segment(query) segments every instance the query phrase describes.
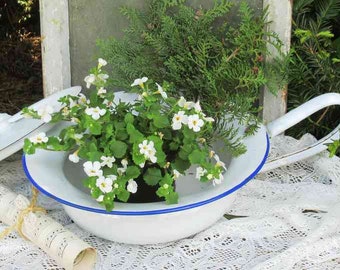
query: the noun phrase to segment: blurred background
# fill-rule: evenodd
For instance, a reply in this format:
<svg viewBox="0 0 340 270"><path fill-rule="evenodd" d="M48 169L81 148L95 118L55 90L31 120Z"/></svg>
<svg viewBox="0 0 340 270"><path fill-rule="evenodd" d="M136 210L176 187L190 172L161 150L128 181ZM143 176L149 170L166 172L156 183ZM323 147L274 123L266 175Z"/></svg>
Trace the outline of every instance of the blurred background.
<svg viewBox="0 0 340 270"><path fill-rule="evenodd" d="M40 36L39 0L0 0L0 112L11 114L18 112L23 106L31 104L42 98L42 74Z"/></svg>

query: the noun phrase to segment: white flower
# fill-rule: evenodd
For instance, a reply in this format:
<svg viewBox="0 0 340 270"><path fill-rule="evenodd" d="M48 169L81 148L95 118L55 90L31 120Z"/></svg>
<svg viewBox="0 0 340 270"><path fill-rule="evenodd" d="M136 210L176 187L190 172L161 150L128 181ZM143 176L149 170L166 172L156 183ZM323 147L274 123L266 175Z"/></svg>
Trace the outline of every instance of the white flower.
<svg viewBox="0 0 340 270"><path fill-rule="evenodd" d="M42 107L37 110L37 114L40 116L43 121L47 123L51 121L52 117L51 115L54 111L52 106L47 105L43 107Z"/></svg>
<svg viewBox="0 0 340 270"><path fill-rule="evenodd" d="M96 161L94 162L88 161L83 164L84 170L87 175L91 177L92 176L102 176L103 174L103 170L102 172L100 162Z"/></svg>
<svg viewBox="0 0 340 270"><path fill-rule="evenodd" d="M164 189L168 189L169 187L169 185L168 184L164 184L163 187Z"/></svg>
<svg viewBox="0 0 340 270"><path fill-rule="evenodd" d="M100 176L96 181L96 185L103 193L107 193L112 191L112 188L113 180L109 178L105 178L104 176Z"/></svg>
<svg viewBox="0 0 340 270"><path fill-rule="evenodd" d="M87 76L84 78L84 80L86 83L86 87L89 88L90 88L93 83L95 82L96 78L97 77L93 74L91 74Z"/></svg>
<svg viewBox="0 0 340 270"><path fill-rule="evenodd" d="M149 79L146 77L142 77L144 78L139 78L134 80L134 81L131 85L131 87L139 85L141 87L143 87L144 83Z"/></svg>
<svg viewBox="0 0 340 270"><path fill-rule="evenodd" d="M102 66L106 66L107 65L107 61L101 58L99 58L98 61L98 66L99 70Z"/></svg>
<svg viewBox="0 0 340 270"><path fill-rule="evenodd" d="M68 157L70 161L74 163L78 163L79 161L78 151L77 151L72 154L68 156L70 157Z"/></svg>
<svg viewBox="0 0 340 270"><path fill-rule="evenodd" d="M194 115L190 115L188 118L188 127L194 131L195 132L199 132L201 128L204 124L203 120L199 118L200 117L196 114Z"/></svg>
<svg viewBox="0 0 340 270"><path fill-rule="evenodd" d="M74 117L72 117L70 121L74 123L79 123L79 119Z"/></svg>
<svg viewBox="0 0 340 270"><path fill-rule="evenodd" d="M182 96L181 96L178 102L178 104L180 107L184 107L185 102L186 104L186 99Z"/></svg>
<svg viewBox="0 0 340 270"><path fill-rule="evenodd" d="M221 175L220 173L219 178L214 178L213 180L213 184L214 186L217 185L221 184L223 180L224 179L222 173Z"/></svg>
<svg viewBox="0 0 340 270"><path fill-rule="evenodd" d="M183 175L177 170L175 169L173 170L174 178L175 179L177 179L181 176Z"/></svg>
<svg viewBox="0 0 340 270"><path fill-rule="evenodd" d="M86 104L90 103L89 102L84 94L80 93L77 95L79 96L78 103L82 105Z"/></svg>
<svg viewBox="0 0 340 270"><path fill-rule="evenodd" d="M147 142L149 141L145 140L140 144L139 145L140 153L144 155L145 158L150 160L152 163L156 163L157 161L157 157L155 156L156 152L155 148L154 147L154 143L153 141Z"/></svg>
<svg viewBox="0 0 340 270"><path fill-rule="evenodd" d="M173 130L177 130L181 129L182 125L183 124L187 124L188 122L188 116L184 114L186 113L184 111L180 111L176 114L175 114L172 120L172 126Z"/></svg>
<svg viewBox="0 0 340 270"><path fill-rule="evenodd" d="M125 158L121 160L121 163L123 167L118 168L117 171L120 176L121 174L122 176L123 172L124 174L127 168L128 162L126 158Z"/></svg>
<svg viewBox="0 0 340 270"><path fill-rule="evenodd" d="M106 178L108 178L112 180L113 182L117 180L117 176L115 175L107 175Z"/></svg>
<svg viewBox="0 0 340 270"><path fill-rule="evenodd" d="M100 96L102 96L107 93L107 90L102 87L101 86L98 90L97 94Z"/></svg>
<svg viewBox="0 0 340 270"><path fill-rule="evenodd" d="M156 151L149 151L149 155L146 155L146 156L152 163L156 163L157 161L157 157L155 155Z"/></svg>
<svg viewBox="0 0 340 270"><path fill-rule="evenodd" d="M214 118L210 117L204 117L204 120L207 122L214 122L215 121Z"/></svg>
<svg viewBox="0 0 340 270"><path fill-rule="evenodd" d="M186 109L190 110L190 109L194 108L196 103L192 102L186 102L183 107Z"/></svg>
<svg viewBox="0 0 340 270"><path fill-rule="evenodd" d="M198 167L196 170L196 179L199 179L207 173L207 170L202 168L203 167Z"/></svg>
<svg viewBox="0 0 340 270"><path fill-rule="evenodd" d="M198 108L196 104L197 103L191 102L187 102L185 98L184 97L180 97L179 102L178 100L178 104L179 106L189 110L195 107L195 104L197 108ZM199 102L198 105L199 107Z"/></svg>
<svg viewBox="0 0 340 270"><path fill-rule="evenodd" d="M117 171L119 175L121 175L126 172L126 168L122 167L118 168L117 167Z"/></svg>
<svg viewBox="0 0 340 270"><path fill-rule="evenodd" d="M101 159L102 160L101 164L102 168L104 166L108 166L106 167L112 168L113 164L114 163L116 159L114 157L110 157L102 156Z"/></svg>
<svg viewBox="0 0 340 270"><path fill-rule="evenodd" d="M75 134L74 137L76 140L79 140L83 138L83 134Z"/></svg>
<svg viewBox="0 0 340 270"><path fill-rule="evenodd" d="M74 100L70 98L69 100L70 104L70 106L69 104L70 108L72 108L77 105L77 101Z"/></svg>
<svg viewBox="0 0 340 270"><path fill-rule="evenodd" d="M158 89L157 93L162 94L160 95L164 98L162 99L166 99L168 97L166 93L161 86L157 83L156 84L158 88Z"/></svg>
<svg viewBox="0 0 340 270"><path fill-rule="evenodd" d="M93 116L91 117L95 120L97 120L106 113L106 110L105 109L101 109L97 106L96 108L90 107L86 108L85 113L88 115Z"/></svg>
<svg viewBox="0 0 340 270"><path fill-rule="evenodd" d="M222 162L217 154L216 154L213 156L216 161L216 165L217 167L221 167L225 170L227 170L227 169L224 162Z"/></svg>
<svg viewBox="0 0 340 270"><path fill-rule="evenodd" d="M128 160L125 158L121 160L121 162L122 166L126 169L128 164Z"/></svg>
<svg viewBox="0 0 340 270"><path fill-rule="evenodd" d="M103 74L98 74L97 77L98 79L104 82L106 82L106 80L110 77L108 76L110 75L106 74L101 73Z"/></svg>
<svg viewBox="0 0 340 270"><path fill-rule="evenodd" d="M202 111L200 104L200 103L198 100L194 105L193 107L197 113Z"/></svg>
<svg viewBox="0 0 340 270"><path fill-rule="evenodd" d="M100 195L96 200L99 202L102 202L104 198L104 195Z"/></svg>
<svg viewBox="0 0 340 270"><path fill-rule="evenodd" d="M141 168L144 168L145 164L145 162L143 162L139 164L140 169Z"/></svg>
<svg viewBox="0 0 340 270"><path fill-rule="evenodd" d="M43 133L40 133L30 138L29 140L34 144L46 143L48 140L48 136L47 138L46 133L42 132Z"/></svg>
<svg viewBox="0 0 340 270"><path fill-rule="evenodd" d="M153 148L154 148L154 144L153 141L150 141L149 144L147 140L144 140L143 142L139 144L140 152L140 153L144 155L149 153L148 152L148 151Z"/></svg>
<svg viewBox="0 0 340 270"><path fill-rule="evenodd" d="M68 107L65 107L61 109L62 115L66 117L67 116L69 115L70 111Z"/></svg>
<svg viewBox="0 0 340 270"><path fill-rule="evenodd" d="M131 179L128 181L127 190L132 193L136 193L137 192L137 188L138 186L136 182L137 181L135 181L132 179Z"/></svg>

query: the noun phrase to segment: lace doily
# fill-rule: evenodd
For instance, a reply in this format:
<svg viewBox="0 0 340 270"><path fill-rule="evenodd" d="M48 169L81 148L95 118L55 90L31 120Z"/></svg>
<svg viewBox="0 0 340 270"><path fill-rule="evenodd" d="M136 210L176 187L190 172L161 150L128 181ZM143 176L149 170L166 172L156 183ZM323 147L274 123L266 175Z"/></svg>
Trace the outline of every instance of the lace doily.
<svg viewBox="0 0 340 270"><path fill-rule="evenodd" d="M166 244L138 246L121 244L100 239L77 227L69 218L58 203L41 195L38 203L48 210L49 215L99 251L96 269L237 269L340 269L340 162L338 157L328 158L329 153L325 152L306 160L265 173L260 174L239 191L235 202L225 217L208 229L190 238ZM42 251L29 242L20 238L15 232L0 242L0 269L40 270L51 269L62 269ZM30 186L21 167L20 155L17 154L0 163L0 183L4 184L16 192L30 197ZM315 140L312 136L306 135L299 141L289 137L277 137L272 140L271 156L276 156L294 150L310 143ZM0 223L0 230L5 229L4 225Z"/></svg>

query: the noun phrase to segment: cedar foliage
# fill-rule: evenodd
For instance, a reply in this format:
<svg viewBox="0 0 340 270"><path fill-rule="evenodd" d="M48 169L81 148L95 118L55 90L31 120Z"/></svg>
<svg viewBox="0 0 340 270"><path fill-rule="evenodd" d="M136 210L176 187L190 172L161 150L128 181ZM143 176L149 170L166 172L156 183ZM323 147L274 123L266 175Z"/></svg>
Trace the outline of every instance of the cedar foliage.
<svg viewBox="0 0 340 270"><path fill-rule="evenodd" d="M237 25L231 20L230 11L233 4L226 0L215 0L212 7L208 9L190 7L185 0L148 0L147 10L140 10L129 7L121 7L121 13L129 19L130 25L123 38L119 40L113 37L107 40L98 41L101 54L112 66L111 82L113 86L120 88L127 88L135 78L146 76L158 82L166 81L171 83L173 94L178 96L182 95L189 100L200 100L203 109L217 120L215 137L223 138L228 149L232 154L237 155L245 152L245 148L238 133L235 122L247 126L245 136L254 132L258 126L257 115L260 109L256 105L261 88L267 84L273 92L284 82L283 74L285 65L276 58L268 65L263 64L265 56L269 54L267 47L268 43L280 50L281 43L275 34L265 30L268 23L266 10L259 16L255 16L253 11L245 1L241 2L237 12L241 22Z"/></svg>
<svg viewBox="0 0 340 270"><path fill-rule="evenodd" d="M288 108L292 109L316 96L330 92L335 92L340 93L340 0L295 0L293 10L292 52L291 63L289 67L289 83ZM331 131L339 122L340 110L339 106L332 106L314 114L306 120L302 122L288 132L291 136L299 137L306 133L311 133L319 139Z"/></svg>

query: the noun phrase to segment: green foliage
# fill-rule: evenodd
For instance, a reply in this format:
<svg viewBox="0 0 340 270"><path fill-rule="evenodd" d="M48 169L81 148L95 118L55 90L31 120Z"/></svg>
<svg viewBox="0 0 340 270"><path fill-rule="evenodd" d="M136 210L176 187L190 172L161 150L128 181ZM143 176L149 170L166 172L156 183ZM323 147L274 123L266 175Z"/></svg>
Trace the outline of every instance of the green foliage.
<svg viewBox="0 0 340 270"><path fill-rule="evenodd" d="M219 162L219 157L211 151L209 145L213 132L213 124L214 120L203 112L199 103L186 101L183 97L179 100L168 96L167 90L168 84L159 85L154 83L146 78L136 79L132 85L140 97L132 103L123 102L115 103L114 92L109 92L104 88L107 80L107 74L102 73L101 67L107 64L105 60L99 59L98 68L92 69L93 73L85 78L88 87L94 85L97 89L91 93L89 99L83 95L62 97L59 101L62 105L60 111L54 112L50 106L42 107L37 111L28 107L23 110L25 115L34 118L42 119L47 122L71 121L71 124L63 128L58 137L54 136L47 137L45 133L40 133L33 137L25 140L24 147L25 154L34 154L37 148L54 151L70 151L69 160L76 163L81 159L86 161L83 165L85 172L88 176L83 182L86 187L90 189L92 197L105 207L109 211L113 209L115 200L128 201L130 194L138 191L138 185L143 181L150 186L155 186L157 195L164 198L167 204L178 202L178 195L174 188L174 181L192 165L196 164L201 171L201 175L197 178L202 181L210 181L214 184L220 183L223 177L224 163Z"/></svg>
<svg viewBox="0 0 340 270"><path fill-rule="evenodd" d="M22 33L24 27L27 32L39 32L39 0L2 0L0 3L0 39L3 39L7 37L11 39L10 35L14 35L18 33Z"/></svg>
<svg viewBox="0 0 340 270"><path fill-rule="evenodd" d="M185 0L178 1L168 0L148 0L148 10L141 10L128 7L122 7L120 12L130 20L130 27L126 29L124 37L120 40L113 38L98 41L101 52L112 66L112 73L111 82L114 87L127 88L136 77L148 76L172 83L169 92L178 97L182 95L192 100L200 100L203 109L216 119L220 126L215 125L216 134L225 140L227 148L232 154L237 155L244 153L245 148L241 141L243 137L235 138L237 123L249 126L249 132L256 130L258 123L257 116L259 109L255 106L262 86L267 85L274 93L284 81L285 66L281 60L275 59L270 63L264 65L264 57L270 54L267 48L269 43L280 50L281 44L275 33L266 31L267 21L267 11L263 12L260 16L256 16L245 1L241 2L238 9L238 15L241 21L237 26L231 19L230 14L232 3L226 0L215 0L211 9L205 9L201 7L196 9L187 5ZM156 125L163 121L156 121Z"/></svg>
<svg viewBox="0 0 340 270"><path fill-rule="evenodd" d="M288 109L292 109L316 96L330 92L335 92L340 93L340 0L294 0L293 20L292 43L292 50L289 77ZM311 133L319 139L331 131L339 123L340 108L332 106L325 109L313 115L289 131L288 134L298 137L306 133Z"/></svg>
<svg viewBox="0 0 340 270"><path fill-rule="evenodd" d="M330 144L328 144L328 151L330 152L329 157L331 157L335 156L339 152L340 146L340 140L335 140Z"/></svg>

